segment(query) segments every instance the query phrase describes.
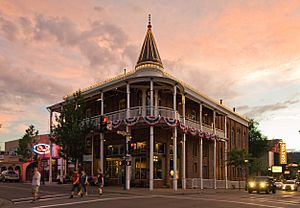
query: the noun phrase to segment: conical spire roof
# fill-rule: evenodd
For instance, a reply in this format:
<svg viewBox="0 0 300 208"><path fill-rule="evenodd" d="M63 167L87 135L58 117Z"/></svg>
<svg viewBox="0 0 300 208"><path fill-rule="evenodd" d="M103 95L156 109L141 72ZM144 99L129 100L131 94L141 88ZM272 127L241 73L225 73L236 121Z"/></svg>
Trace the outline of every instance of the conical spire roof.
<svg viewBox="0 0 300 208"><path fill-rule="evenodd" d="M135 68L136 69L147 67L153 67L163 69L162 61L161 60L157 47L152 30L151 20L151 16L149 14L149 22L147 28L148 28L140 54L136 65Z"/></svg>

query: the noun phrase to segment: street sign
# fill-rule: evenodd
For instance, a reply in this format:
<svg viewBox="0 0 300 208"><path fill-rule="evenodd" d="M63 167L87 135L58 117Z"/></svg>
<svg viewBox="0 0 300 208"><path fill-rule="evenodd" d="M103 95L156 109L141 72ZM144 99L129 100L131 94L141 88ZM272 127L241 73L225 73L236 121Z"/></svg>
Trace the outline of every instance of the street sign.
<svg viewBox="0 0 300 208"><path fill-rule="evenodd" d="M124 136L131 136L129 132L128 134L126 131L117 131L117 134Z"/></svg>

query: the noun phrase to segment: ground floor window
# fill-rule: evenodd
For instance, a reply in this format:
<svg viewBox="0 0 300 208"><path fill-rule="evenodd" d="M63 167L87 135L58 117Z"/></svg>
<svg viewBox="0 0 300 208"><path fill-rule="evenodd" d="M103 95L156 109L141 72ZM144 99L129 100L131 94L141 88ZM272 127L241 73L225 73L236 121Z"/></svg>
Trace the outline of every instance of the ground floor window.
<svg viewBox="0 0 300 208"><path fill-rule="evenodd" d="M135 179L147 179L147 161L146 157L135 157L134 160L135 160L135 164L134 175Z"/></svg>
<svg viewBox="0 0 300 208"><path fill-rule="evenodd" d="M110 178L118 178L121 166L120 168L119 166L119 161L122 159L116 158L107 158L106 161L106 176Z"/></svg>
<svg viewBox="0 0 300 208"><path fill-rule="evenodd" d="M164 162L165 161L164 157L157 155L155 155L153 159L154 165L154 179L164 179L164 172L165 170L164 165L165 167Z"/></svg>

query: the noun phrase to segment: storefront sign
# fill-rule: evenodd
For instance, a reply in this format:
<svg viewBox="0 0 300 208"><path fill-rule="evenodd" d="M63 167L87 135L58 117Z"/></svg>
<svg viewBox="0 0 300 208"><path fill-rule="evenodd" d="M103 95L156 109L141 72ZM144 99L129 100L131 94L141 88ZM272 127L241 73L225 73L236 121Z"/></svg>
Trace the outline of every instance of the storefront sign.
<svg viewBox="0 0 300 208"><path fill-rule="evenodd" d="M272 166L272 173L282 173L282 166Z"/></svg>
<svg viewBox="0 0 300 208"><path fill-rule="evenodd" d="M83 155L83 161L90 162L92 161L92 155Z"/></svg>
<svg viewBox="0 0 300 208"><path fill-rule="evenodd" d="M50 153L50 145L46 144L45 144L39 143L41 144L37 144L33 146L33 151L38 154L46 154Z"/></svg>
<svg viewBox="0 0 300 208"><path fill-rule="evenodd" d="M287 156L286 147L286 143L280 143L280 164L287 164Z"/></svg>

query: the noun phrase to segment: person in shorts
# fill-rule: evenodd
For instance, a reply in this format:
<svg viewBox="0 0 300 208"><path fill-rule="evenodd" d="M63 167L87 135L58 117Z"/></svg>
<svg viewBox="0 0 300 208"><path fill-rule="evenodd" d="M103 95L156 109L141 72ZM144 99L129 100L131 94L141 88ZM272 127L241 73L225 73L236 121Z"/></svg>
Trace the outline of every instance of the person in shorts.
<svg viewBox="0 0 300 208"><path fill-rule="evenodd" d="M75 190L77 190L78 193L80 189L80 185L79 181L80 175L77 170L75 170L72 176L72 187L71 194L70 198L73 198Z"/></svg>
<svg viewBox="0 0 300 208"><path fill-rule="evenodd" d="M32 192L33 200L32 202L36 201L39 197L39 190L41 178L41 174L39 172L37 167L34 168L34 173L32 179Z"/></svg>

